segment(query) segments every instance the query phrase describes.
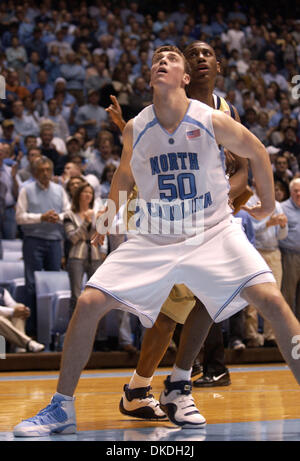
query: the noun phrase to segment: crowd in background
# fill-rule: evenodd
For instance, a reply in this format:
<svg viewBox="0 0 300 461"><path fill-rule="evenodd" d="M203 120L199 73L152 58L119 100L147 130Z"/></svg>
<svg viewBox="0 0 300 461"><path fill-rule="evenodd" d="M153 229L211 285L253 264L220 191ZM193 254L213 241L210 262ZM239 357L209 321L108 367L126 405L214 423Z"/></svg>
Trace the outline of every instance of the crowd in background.
<svg viewBox="0 0 300 461"><path fill-rule="evenodd" d="M33 0L21 2L8 0L0 3L0 72L6 81L5 93L0 101L0 181L6 185L2 193L3 213L0 229L2 239L27 238L45 238L37 230L35 236L31 233L37 221L24 210L31 199L30 192L37 178L42 182L45 168L49 166L57 206L59 201L61 214L54 215L32 205L31 214L40 214L39 219L49 224L50 241L57 237L61 248L64 241L62 254L56 250L57 260L50 268L59 268L62 260L68 260L63 267L69 267L75 287L72 292L73 307L81 287L83 270L88 268L77 263L82 257L94 270L114 247L113 242L107 242L101 252L91 251L87 243L94 227L94 216L107 198L112 177L120 159L122 148L122 135L105 110L111 103L110 95L116 96L126 122L151 102L152 96L149 84L151 60L155 48L165 44L175 45L182 49L195 40L207 41L214 49L221 66L221 73L217 78L215 92L236 107L242 122L267 147L274 170L276 200L281 203L289 199L291 179L300 178L300 105L300 11L289 10L288 5L278 1L275 8L272 3L220 2L166 2L165 10L159 2L127 1L58 1L46 0L40 3ZM64 233L58 238L52 226L64 221ZM32 275L26 273L30 293L34 293ZM30 334L36 334L34 320ZM52 162L36 161L45 157ZM29 234L21 225L31 228ZM36 270L31 260L31 271Z"/></svg>

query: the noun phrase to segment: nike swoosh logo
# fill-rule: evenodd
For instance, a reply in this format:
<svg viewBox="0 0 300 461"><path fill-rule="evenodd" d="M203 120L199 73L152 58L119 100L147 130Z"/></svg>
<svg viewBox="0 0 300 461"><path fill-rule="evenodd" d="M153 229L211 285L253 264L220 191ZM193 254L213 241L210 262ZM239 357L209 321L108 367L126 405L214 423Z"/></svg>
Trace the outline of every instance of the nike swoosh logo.
<svg viewBox="0 0 300 461"><path fill-rule="evenodd" d="M213 381L217 381L222 378L222 377L226 375L226 373L224 373L218 376L213 376Z"/></svg>

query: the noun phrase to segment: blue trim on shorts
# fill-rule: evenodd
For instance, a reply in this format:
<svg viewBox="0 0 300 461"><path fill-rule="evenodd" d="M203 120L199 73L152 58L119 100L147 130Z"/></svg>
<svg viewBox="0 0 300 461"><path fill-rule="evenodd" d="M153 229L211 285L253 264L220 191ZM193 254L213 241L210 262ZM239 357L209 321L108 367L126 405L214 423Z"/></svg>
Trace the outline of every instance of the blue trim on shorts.
<svg viewBox="0 0 300 461"><path fill-rule="evenodd" d="M232 301L239 293L249 281L258 276L265 273L271 273L272 275L272 271L270 270L263 270L265 271L261 271L253 275L239 286L231 296L223 305L216 314L213 318L214 323L215 322L217 318L221 313Z"/></svg>
<svg viewBox="0 0 300 461"><path fill-rule="evenodd" d="M109 295L115 299L119 302L131 308L135 311L140 313L141 314L145 317L149 319L152 325L153 326L155 322L153 319L146 314L143 313L139 311L138 310L135 306L128 302L123 300L108 290L102 287L95 285L91 283L88 283L84 286L89 287L90 287L100 290L98 291L102 291L105 293ZM138 317L140 317L140 315L136 314Z"/></svg>

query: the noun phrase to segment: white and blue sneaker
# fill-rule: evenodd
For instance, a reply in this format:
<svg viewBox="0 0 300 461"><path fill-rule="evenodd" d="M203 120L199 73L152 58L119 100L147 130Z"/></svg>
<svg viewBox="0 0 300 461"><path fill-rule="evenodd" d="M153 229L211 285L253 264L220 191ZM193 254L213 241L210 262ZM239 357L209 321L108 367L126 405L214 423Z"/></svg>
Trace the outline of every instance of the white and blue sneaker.
<svg viewBox="0 0 300 461"><path fill-rule="evenodd" d="M147 387L130 389L128 385L124 385L124 392L119 405L119 409L122 414L133 417L148 420L167 420L166 414L161 410L159 402L155 399L153 395L149 393L151 389L150 385Z"/></svg>
<svg viewBox="0 0 300 461"><path fill-rule="evenodd" d="M72 434L76 432L76 418L74 404L75 397L71 400L65 400L61 395L54 395L49 405L38 413L37 415L21 422L14 428L13 433L15 437L43 437L54 433L59 434Z"/></svg>
<svg viewBox="0 0 300 461"><path fill-rule="evenodd" d="M192 389L192 381L180 381L170 382L170 376L164 381L165 389L161 394L160 399L160 405L162 409L167 415L170 421L174 424L183 428L204 428L206 425L206 420L200 413L197 408L191 393Z"/></svg>

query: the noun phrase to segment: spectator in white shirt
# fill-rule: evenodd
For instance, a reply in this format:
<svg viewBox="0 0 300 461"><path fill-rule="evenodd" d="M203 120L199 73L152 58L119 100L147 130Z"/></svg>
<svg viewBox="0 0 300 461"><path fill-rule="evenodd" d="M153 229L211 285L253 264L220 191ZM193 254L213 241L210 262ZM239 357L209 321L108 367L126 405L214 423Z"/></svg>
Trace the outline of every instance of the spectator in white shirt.
<svg viewBox="0 0 300 461"><path fill-rule="evenodd" d="M30 309L21 303L17 303L6 289L0 287L0 335L4 337L7 342L11 343L11 345L16 347L15 352L21 353L22 352L40 352L44 350L45 346L33 340L25 332L25 324L26 320L30 315Z"/></svg>

